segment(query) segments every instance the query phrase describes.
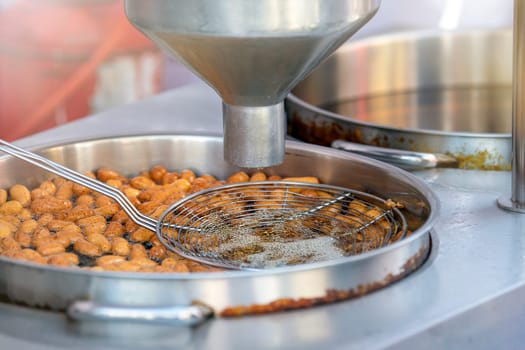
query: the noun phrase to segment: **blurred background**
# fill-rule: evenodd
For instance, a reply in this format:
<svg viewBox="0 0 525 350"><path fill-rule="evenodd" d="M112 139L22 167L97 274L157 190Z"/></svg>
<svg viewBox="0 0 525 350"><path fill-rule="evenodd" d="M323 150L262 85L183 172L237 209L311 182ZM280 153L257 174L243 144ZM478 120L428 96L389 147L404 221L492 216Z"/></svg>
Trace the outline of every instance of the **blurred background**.
<svg viewBox="0 0 525 350"><path fill-rule="evenodd" d="M125 15L123 0L0 0L0 139L13 140L87 116L103 110L142 99L160 92L193 82L198 79L174 59L166 56L150 41L128 23ZM377 15L350 40L355 40L388 32L412 30L461 30L511 27L513 0L384 0Z"/></svg>

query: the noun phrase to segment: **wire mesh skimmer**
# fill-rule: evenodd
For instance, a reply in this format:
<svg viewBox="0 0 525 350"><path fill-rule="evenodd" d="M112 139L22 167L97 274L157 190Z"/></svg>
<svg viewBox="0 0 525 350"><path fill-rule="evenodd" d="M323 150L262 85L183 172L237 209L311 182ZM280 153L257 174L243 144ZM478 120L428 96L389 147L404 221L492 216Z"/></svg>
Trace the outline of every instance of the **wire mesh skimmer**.
<svg viewBox="0 0 525 350"><path fill-rule="evenodd" d="M328 260L362 253L382 246L405 236L407 229L406 221L395 203L366 193L328 185L281 181L269 181L231 184L204 190L186 197L166 209L157 221L138 211L120 190L0 139L0 150L34 165L114 199L136 224L156 232L162 243L170 249L187 258L215 266L238 269L256 269Z"/></svg>
<svg viewBox="0 0 525 350"><path fill-rule="evenodd" d="M216 266L232 268L264 268L328 260L361 253L378 248L403 237L407 230L406 221L394 202L365 193L344 188L326 185L283 181L264 181L227 185L198 192L172 205L160 216L157 232L164 244L185 257Z"/></svg>

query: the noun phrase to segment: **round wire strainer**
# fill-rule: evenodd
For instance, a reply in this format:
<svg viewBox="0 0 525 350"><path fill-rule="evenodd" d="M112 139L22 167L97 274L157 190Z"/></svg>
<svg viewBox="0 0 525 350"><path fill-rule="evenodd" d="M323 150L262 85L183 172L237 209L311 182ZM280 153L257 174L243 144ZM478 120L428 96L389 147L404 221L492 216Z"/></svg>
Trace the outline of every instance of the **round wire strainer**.
<svg viewBox="0 0 525 350"><path fill-rule="evenodd" d="M188 258L219 267L242 269L257 269L322 261L358 254L383 246L392 240L402 238L407 232L406 221L394 202L365 193L328 185L281 181L264 181L226 185L202 191L187 197L169 207L161 216L157 225L158 238L170 249Z"/></svg>
<svg viewBox="0 0 525 350"><path fill-rule="evenodd" d="M108 196L116 201L136 224L156 232L162 243L170 249L183 256L209 265L239 269L256 269L328 260L361 253L381 247L391 241L402 238L407 233L407 224L396 203L365 193L334 186L282 181L269 181L244 183L221 186L199 192L182 199L168 208L161 216L158 221L139 212L121 191L104 183L79 173L43 157L18 147L0 139L0 150L97 192Z"/></svg>

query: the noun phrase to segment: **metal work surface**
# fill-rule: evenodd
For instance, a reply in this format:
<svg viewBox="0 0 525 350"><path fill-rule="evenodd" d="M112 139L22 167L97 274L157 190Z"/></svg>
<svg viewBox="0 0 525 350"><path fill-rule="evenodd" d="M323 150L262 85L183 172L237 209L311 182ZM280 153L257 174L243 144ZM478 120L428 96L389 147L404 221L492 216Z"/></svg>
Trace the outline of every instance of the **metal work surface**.
<svg viewBox="0 0 525 350"><path fill-rule="evenodd" d="M137 349L153 347L157 349L179 348L190 349L292 349L448 348L518 348L525 337L516 325L525 323L525 313L521 313L525 302L525 216L497 209L496 199L511 189L511 172L435 169L416 173L436 192L441 202L441 216L434 227L439 246L431 262L410 276L391 286L358 299L310 309L265 316L213 320L194 329L122 324L87 324L81 327L67 320L62 314L0 302L0 349L16 348L33 350L69 348L84 349ZM221 131L221 106L219 98L207 87L198 83L134 105L128 106L95 116L22 140L17 144L29 147L55 140L67 141L81 137L162 132Z"/></svg>

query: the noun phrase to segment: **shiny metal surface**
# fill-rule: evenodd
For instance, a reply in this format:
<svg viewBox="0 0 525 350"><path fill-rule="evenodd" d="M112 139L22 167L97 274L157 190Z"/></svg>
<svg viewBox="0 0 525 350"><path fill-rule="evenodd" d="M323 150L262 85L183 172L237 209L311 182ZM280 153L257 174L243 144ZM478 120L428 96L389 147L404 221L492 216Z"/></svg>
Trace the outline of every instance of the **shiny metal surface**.
<svg viewBox="0 0 525 350"><path fill-rule="evenodd" d="M213 316L213 310L203 305L176 306L150 307L141 307L111 306L96 303L92 301L75 301L67 309L67 315L72 319L78 321L117 322L119 321L162 324L166 324L174 326L194 326L203 322Z"/></svg>
<svg viewBox="0 0 525 350"><path fill-rule="evenodd" d="M267 173L288 176L310 175L319 177L322 182L368 192L405 204L405 215L411 214L422 218L423 222L419 228L412 227L412 235L388 246L360 255L307 264L270 269L258 272L248 271L229 271L218 273L180 274L121 273L59 268L28 263L0 257L0 294L5 295L11 300L31 305L63 310L76 301L88 300L109 306L133 306L148 307L171 306L189 306L196 301L209 306L218 314L226 308L239 305L265 304L283 298L301 299L323 297L331 290L373 289L393 283L397 279L411 272L425 260L431 248L430 229L437 218L439 204L433 192L421 181L414 176L395 167L347 153L297 142L288 142L285 163L279 166L267 169ZM158 163L172 169L193 169L199 173L208 173L223 179L238 169L221 159L222 139L218 136L196 135L142 135L125 137L111 137L40 148L39 154L82 172L108 166L124 174L136 174ZM0 157L0 187L9 187L18 182L31 186L48 177L47 173L13 157ZM257 292L264 285L264 293Z"/></svg>
<svg viewBox="0 0 525 350"><path fill-rule="evenodd" d="M108 350L157 349L297 349L306 350L329 349L493 349L498 348L519 349L525 341L523 330L525 301L525 264L523 252L525 245L525 216L504 211L496 208L495 199L501 193L510 192L511 171L470 171L455 169L433 169L414 173L437 194L441 203L441 214L435 225L435 236L439 238L439 246L432 261L402 281L358 299L305 310L231 320L218 318L194 328L184 328L93 322L86 329L75 327L63 313L31 308L0 301L0 348L32 350L101 349ZM152 132L181 131L188 133L194 131L220 133L221 101L212 90L203 84L194 84L146 100L74 122L19 141L19 145L32 149L51 143L71 141L80 137L111 137L116 130L124 134L140 134L147 130ZM257 288L263 294L266 286L263 281ZM150 297L163 299L163 294ZM0 178L7 174L0 170Z"/></svg>
<svg viewBox="0 0 525 350"><path fill-rule="evenodd" d="M457 160L450 156L443 154L427 153L393 149L360 144L343 140L335 140L331 145L331 147L366 156L394 165L406 170L419 170L427 168L444 167L457 167Z"/></svg>
<svg viewBox="0 0 525 350"><path fill-rule="evenodd" d="M242 107L230 105L223 103L224 158L228 162L242 167L251 168L264 167L276 165L282 162L285 152L286 120L283 103L278 103L275 105L259 107Z"/></svg>
<svg viewBox="0 0 525 350"><path fill-rule="evenodd" d="M510 169L511 157L511 120L512 30L493 31L443 32L411 32L386 35L345 44L293 90L286 102L290 135L302 140L327 145L337 138L365 144L413 151L448 154L457 158L460 167L479 169Z"/></svg>
<svg viewBox="0 0 525 350"><path fill-rule="evenodd" d="M284 154L284 114L273 115L276 104L282 110L285 95L320 62L342 44L374 15L380 4L380 0L307 0L303 1L287 0L233 0L227 1L205 0L156 0L152 1L126 0L126 13L132 23L160 46L176 57L216 90L225 103L224 118L225 158L238 166L265 167L282 163ZM270 127L270 132L261 132L251 139L234 130L238 125L230 123L229 119L236 121L242 115L250 124L254 118L260 121L251 127ZM255 155L247 152L254 146L258 151ZM283 121L274 121L280 116Z"/></svg>
<svg viewBox="0 0 525 350"><path fill-rule="evenodd" d="M513 54L513 100L512 123L512 190L510 198L505 196L499 199L498 203L501 208L521 213L525 213L525 99L523 95L525 91L525 45L523 41L525 38L525 1L521 0L514 0L514 27Z"/></svg>

